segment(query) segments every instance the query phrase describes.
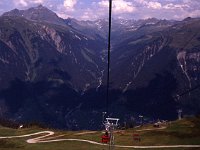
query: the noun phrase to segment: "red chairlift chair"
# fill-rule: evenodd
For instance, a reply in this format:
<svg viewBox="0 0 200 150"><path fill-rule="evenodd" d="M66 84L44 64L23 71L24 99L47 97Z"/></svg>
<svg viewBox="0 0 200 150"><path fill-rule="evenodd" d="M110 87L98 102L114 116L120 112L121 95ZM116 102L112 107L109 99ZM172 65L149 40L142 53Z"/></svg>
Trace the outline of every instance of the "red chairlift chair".
<svg viewBox="0 0 200 150"><path fill-rule="evenodd" d="M105 134L101 136L102 140L102 143L109 143L110 139L109 134L108 136L108 132L105 133Z"/></svg>

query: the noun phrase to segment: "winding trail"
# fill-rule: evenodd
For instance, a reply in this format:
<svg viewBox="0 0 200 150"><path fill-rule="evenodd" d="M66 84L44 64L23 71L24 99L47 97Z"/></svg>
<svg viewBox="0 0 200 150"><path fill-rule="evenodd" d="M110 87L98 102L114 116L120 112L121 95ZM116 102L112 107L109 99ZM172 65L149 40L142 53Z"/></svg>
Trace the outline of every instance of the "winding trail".
<svg viewBox="0 0 200 150"><path fill-rule="evenodd" d="M106 146L107 144L100 143L93 141L81 139L63 139L65 138L57 139L50 139L52 138L56 138L60 136L52 137L55 133L52 131L40 131L42 132L38 132L30 134L29 134L18 136L12 136L0 137L0 139L4 139L21 138L28 137L37 135L41 135L42 136L38 136L40 137L32 138L25 141L30 144L39 143L47 143L63 141L71 141L84 142L97 145ZM124 148L130 148L145 149L149 149L166 148L200 148L200 145L171 145L155 146L131 146L119 145L115 145L115 147ZM42 135L40 134L44 134L46 135Z"/></svg>

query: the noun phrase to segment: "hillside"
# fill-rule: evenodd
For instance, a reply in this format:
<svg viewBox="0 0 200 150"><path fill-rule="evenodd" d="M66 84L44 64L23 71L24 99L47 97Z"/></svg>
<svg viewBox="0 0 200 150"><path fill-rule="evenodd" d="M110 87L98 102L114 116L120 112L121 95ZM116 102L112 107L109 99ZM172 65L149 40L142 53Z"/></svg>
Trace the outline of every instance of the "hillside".
<svg viewBox="0 0 200 150"><path fill-rule="evenodd" d="M160 128L154 128L152 124L146 125L142 127L131 129L121 130L117 130L114 135L115 135L115 140L116 150L125 150L138 149L143 148L139 146L176 146L181 148L174 148L172 149L179 150L183 149L186 150L190 150L194 149L195 150L200 149L200 119L199 118L188 118L178 121L171 122L166 125L164 125ZM54 130L55 134L49 137L43 138L43 141L58 140L58 142L54 141L46 143L35 143L30 144L26 143L27 139L35 138L43 135L43 136L48 134L35 135L28 137L17 138L9 139L4 139L0 138L0 150L8 149L17 150L17 149L26 150L30 150L34 149L41 150L47 149L49 150L53 149L62 150L66 149L68 146L72 150L80 149L84 150L88 149L99 150L106 149L109 147L105 145L99 145L96 143L100 143L101 139L102 131L55 131ZM22 129L12 129L0 126L0 137L5 136L16 136L40 132L46 129L41 129L37 127L26 128ZM132 136L134 132L134 134L139 134L141 138L141 142L134 141ZM83 140L81 139L97 142L92 144L85 141L76 141L76 139ZM131 148L119 147L119 145L128 146L134 146ZM157 149L168 150L173 148L159 148ZM67 139L74 139L74 141L67 141ZM198 147L191 148L196 145ZM64 140L59 142L59 139ZM188 144L188 147L183 147Z"/></svg>

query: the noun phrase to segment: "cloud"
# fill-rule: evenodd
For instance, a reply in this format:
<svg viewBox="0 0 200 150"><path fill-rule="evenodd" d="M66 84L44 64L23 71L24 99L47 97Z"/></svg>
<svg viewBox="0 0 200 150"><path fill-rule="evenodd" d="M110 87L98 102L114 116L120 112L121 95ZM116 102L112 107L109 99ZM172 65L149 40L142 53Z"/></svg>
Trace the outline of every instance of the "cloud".
<svg viewBox="0 0 200 150"><path fill-rule="evenodd" d="M63 12L56 12L57 15L62 18L66 19L70 17L71 18L74 16L67 14Z"/></svg>
<svg viewBox="0 0 200 150"><path fill-rule="evenodd" d="M86 10L88 11L85 11L81 17L81 20L86 20L97 19L97 16L96 15L92 15L95 14L90 10Z"/></svg>
<svg viewBox="0 0 200 150"><path fill-rule="evenodd" d="M44 0L13 0L14 5L17 7L27 7L32 5L33 4L42 4L46 1Z"/></svg>
<svg viewBox="0 0 200 150"><path fill-rule="evenodd" d="M155 17L161 19L176 19L180 20L185 18L189 16L194 17L200 17L200 0L113 0L113 18L136 19L150 18ZM88 20L92 20L100 18L108 18L108 12L109 0L0 0L0 14L7 11L11 10L15 8L21 9L25 9L39 5L37 4L42 4L57 13L60 17L64 18L73 17L79 19Z"/></svg>
<svg viewBox="0 0 200 150"><path fill-rule="evenodd" d="M145 0L134 0L134 2L139 4L146 5L148 2Z"/></svg>
<svg viewBox="0 0 200 150"><path fill-rule="evenodd" d="M44 3L44 0L29 0L33 2L31 3L40 4Z"/></svg>
<svg viewBox="0 0 200 150"><path fill-rule="evenodd" d="M156 9L161 9L162 7L161 3L157 2L150 2L148 3L147 4L148 9L149 8Z"/></svg>
<svg viewBox="0 0 200 150"><path fill-rule="evenodd" d="M75 5L77 4L77 0L64 0L64 3L63 4L66 9L74 10Z"/></svg>
<svg viewBox="0 0 200 150"><path fill-rule="evenodd" d="M162 4L160 2L156 1L151 1L147 0L149 1L145 0L134 0L135 3L139 5L139 6L143 8L156 9L161 9L162 8Z"/></svg>
<svg viewBox="0 0 200 150"><path fill-rule="evenodd" d="M80 16L80 14L82 15L79 9L80 8L76 8L76 12L75 10L75 6L79 3L78 2L77 0L63 0L62 3L58 4L54 6L53 7L52 3L48 6L52 8L53 8L57 15L60 17L65 19L70 17L71 18L78 18L76 14L80 13L79 14Z"/></svg>
<svg viewBox="0 0 200 150"><path fill-rule="evenodd" d="M199 17L200 13L200 10L195 10L190 13L190 17Z"/></svg>
<svg viewBox="0 0 200 150"><path fill-rule="evenodd" d="M28 2L27 4L26 0L19 0L19 3L15 3L21 5L25 7L28 6Z"/></svg>
<svg viewBox="0 0 200 150"><path fill-rule="evenodd" d="M118 14L123 13L131 13L135 11L135 7L134 7L132 2L130 2L123 0L113 0L113 12ZM101 0L103 1L101 1L98 3L100 7L104 8L108 8L109 4L109 1Z"/></svg>
<svg viewBox="0 0 200 150"><path fill-rule="evenodd" d="M135 19L143 19L150 18L154 17L160 19L176 19L180 20L185 18L189 16L196 16L194 17L200 16L199 12L200 8L197 4L198 2L200 5L200 0L147 0L113 0L113 16L114 18ZM76 15L78 19L87 20L92 20L100 18L107 18L108 16L108 12L109 0L93 0L89 2L85 2L81 1L83 5L82 9L78 10L80 6L81 5L76 5L76 11L74 11L74 13L78 11L80 15ZM73 14L70 15L73 16Z"/></svg>
<svg viewBox="0 0 200 150"><path fill-rule="evenodd" d="M169 9L173 10L178 9L185 9L191 7L189 5L185 4L176 4L170 3L163 6L164 9Z"/></svg>
<svg viewBox="0 0 200 150"><path fill-rule="evenodd" d="M101 7L108 7L109 6L109 2L104 0L102 1L100 1L99 4ZM95 2L92 4L97 4Z"/></svg>
<svg viewBox="0 0 200 150"><path fill-rule="evenodd" d="M134 11L135 9L135 8L132 4L131 2L127 2L123 0L117 0L119 1L115 0L113 3L114 11L120 13L126 12L130 13Z"/></svg>

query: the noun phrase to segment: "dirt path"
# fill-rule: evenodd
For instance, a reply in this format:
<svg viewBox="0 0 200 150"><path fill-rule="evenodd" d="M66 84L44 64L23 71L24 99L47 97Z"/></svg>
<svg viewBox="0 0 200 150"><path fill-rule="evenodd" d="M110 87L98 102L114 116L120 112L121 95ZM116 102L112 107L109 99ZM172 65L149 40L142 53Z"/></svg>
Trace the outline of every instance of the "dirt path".
<svg viewBox="0 0 200 150"><path fill-rule="evenodd" d="M79 135L92 134L98 132L96 131L86 131L88 132L84 132L73 134L75 135Z"/></svg>
<svg viewBox="0 0 200 150"><path fill-rule="evenodd" d="M41 131L43 132L39 132L31 134L24 135L18 136L14 136L0 137L0 139L5 139L20 138L33 136L38 135L45 134L47 135L38 136L40 137L32 138L25 141L30 144L39 143L47 143L63 141L73 141L84 142L97 145L108 145L106 144L100 143L93 141L81 139L63 139L65 138L57 139L50 139L50 135L51 136L55 134L53 131ZM200 148L200 145L171 145L155 146L133 146L119 145L115 145L115 147L124 148L131 148L144 149L148 149L165 148Z"/></svg>
<svg viewBox="0 0 200 150"><path fill-rule="evenodd" d="M148 131L161 130L166 129L166 127L159 127L161 128L157 128L147 129L135 130L139 132L144 131Z"/></svg>

